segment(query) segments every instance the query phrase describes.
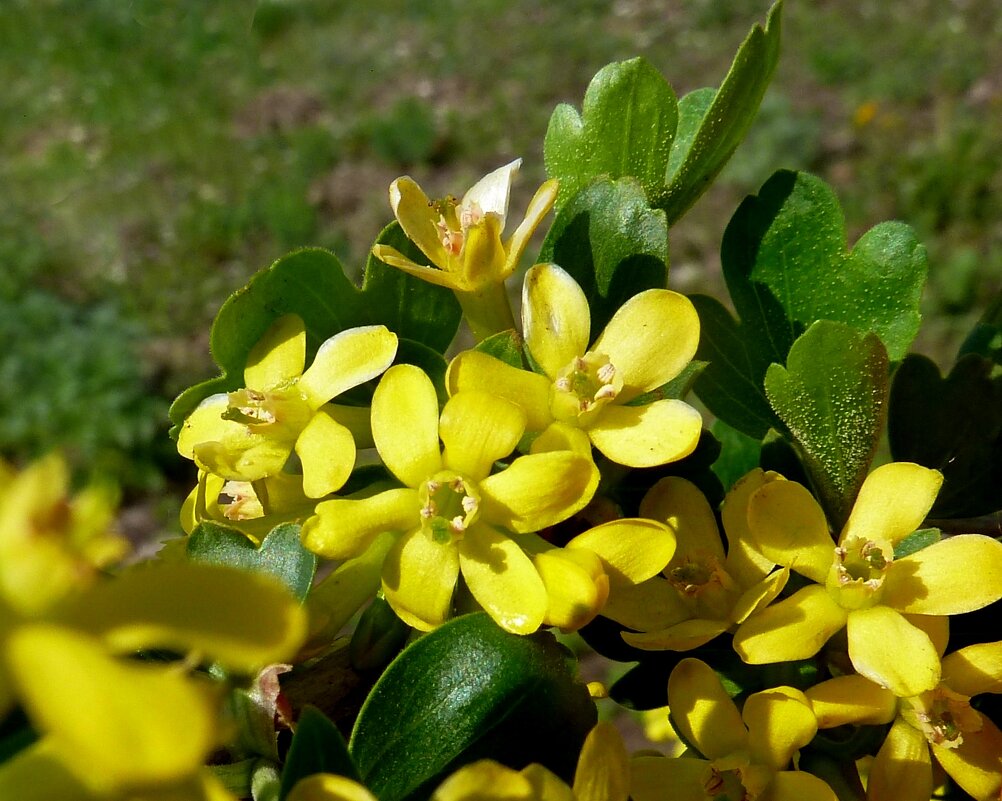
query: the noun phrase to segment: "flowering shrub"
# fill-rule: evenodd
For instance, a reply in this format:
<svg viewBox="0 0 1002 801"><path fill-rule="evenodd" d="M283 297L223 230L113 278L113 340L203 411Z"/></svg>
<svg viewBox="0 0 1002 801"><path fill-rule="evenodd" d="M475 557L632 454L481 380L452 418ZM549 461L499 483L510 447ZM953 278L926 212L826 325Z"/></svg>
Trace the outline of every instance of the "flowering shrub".
<svg viewBox="0 0 1002 801"><path fill-rule="evenodd" d="M389 187L394 221L379 235L358 288L331 252L305 248L280 259L222 305L210 336L221 376L184 391L170 410L178 449L199 468L175 538L154 558L130 565L114 525L114 497L99 486L72 492L58 456L0 476L0 798L115 800L443 801L902 800L1002 797L1002 734L992 697L1002 693L1002 644L988 622L1002 594L1002 321L997 304L971 334L946 379L926 358L910 353L926 271L925 251L904 223L878 224L849 249L833 190L811 175L779 171L737 209L724 237L721 260L734 313L716 299L668 290L667 234L724 166L749 126L777 62L780 4L746 39L721 87L678 98L661 75L642 59L611 64L594 77L581 108L557 107L543 145L548 174L519 225L504 234L517 160L486 175L461 197L432 200L407 176ZM628 751L615 726L597 716L615 704L646 712L681 743L680 756ZM612 660L634 664L609 688L580 678L577 659L552 629ZM522 283L521 314L512 311L509 281L551 211L550 226Z"/></svg>

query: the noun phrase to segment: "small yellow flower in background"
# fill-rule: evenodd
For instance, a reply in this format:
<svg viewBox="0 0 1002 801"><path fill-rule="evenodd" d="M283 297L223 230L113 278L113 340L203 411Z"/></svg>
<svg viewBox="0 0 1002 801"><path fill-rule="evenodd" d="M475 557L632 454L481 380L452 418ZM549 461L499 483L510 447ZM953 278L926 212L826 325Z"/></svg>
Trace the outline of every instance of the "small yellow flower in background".
<svg viewBox="0 0 1002 801"><path fill-rule="evenodd" d="M1002 731L989 719L971 706L971 698L982 693L1002 693L1002 641L967 646L942 658L942 679L936 687L917 696L902 699L860 675L843 676L820 683L806 692L822 728L848 724L893 724L870 769L867 786L867 801L928 801L934 788L932 756L963 790L978 801L997 801L1002 791ZM937 653L942 653L948 637L936 636Z"/></svg>
<svg viewBox="0 0 1002 801"><path fill-rule="evenodd" d="M342 487L354 465L356 450L353 428L364 427L364 410L329 403L338 395L381 374L394 361L398 337L383 326L368 326L345 330L323 342L311 366L305 370L306 340L304 324L298 316L288 315L277 320L250 352L244 374L246 388L206 398L187 418L178 436L178 452L196 462L201 469L227 480L251 482L280 474L294 451L302 465L303 491L308 498L320 498Z"/></svg>
<svg viewBox="0 0 1002 801"><path fill-rule="evenodd" d="M542 625L549 603L543 579L520 543L520 536L564 521L587 504L596 490L599 474L589 457L569 451L548 451L519 456L503 471L491 475L495 461L510 455L524 434L525 415L517 405L478 390L455 394L440 413L433 382L416 366L401 364L387 371L372 396L372 431L377 451L386 466L405 486L361 499L338 498L321 502L303 529L303 544L323 557L343 559L360 555L382 531L403 532L383 562L382 585L386 599L405 622L426 631L450 618L453 594L460 572L475 599L504 629L528 634Z"/></svg>
<svg viewBox="0 0 1002 801"><path fill-rule="evenodd" d="M530 432L543 431L555 423L581 430L598 450L615 463L633 467L653 467L681 459L696 449L702 426L700 413L679 399L659 399L643 405L629 405L637 397L660 387L678 375L695 355L699 334L699 319L689 299L667 289L648 289L625 302L589 349L590 313L584 292L567 272L553 264L538 264L527 272L523 292L523 328L527 349L544 374L520 370L478 351L467 351L452 361L447 378L450 393L472 388L489 390L524 407Z"/></svg>
<svg viewBox="0 0 1002 801"><path fill-rule="evenodd" d="M640 503L641 516L667 522L676 535L678 546L663 575L623 591L608 604L603 614L640 633L625 632L623 637L629 644L642 649L684 651L697 647L739 624L774 600L786 584L790 572L786 568L770 573L775 565L752 548L746 517L748 500L754 492L779 476L756 469L736 483L725 499L722 514L728 545L726 557L712 510L701 491L694 485L680 477L668 477L655 484Z"/></svg>
<svg viewBox="0 0 1002 801"><path fill-rule="evenodd" d="M848 654L855 670L902 697L915 696L938 686L941 666L932 640L909 616L951 615L979 609L1002 597L1002 543L981 535L955 535L899 559L894 558L894 546L919 527L934 502L943 478L940 472L909 463L890 463L867 476L836 546L831 539L824 513L807 489L792 481L774 481L757 490L749 502L748 523L758 548L766 557L816 582L749 618L735 632L734 647L745 662L757 664L797 660L815 655L835 632L847 627ZM969 581L970 565L978 566L978 581Z"/></svg>
<svg viewBox="0 0 1002 801"><path fill-rule="evenodd" d="M631 797L635 801L696 801L724 796L733 799L767 798L771 801L836 801L836 795L825 782L809 773L787 769L797 751L812 740L817 730L817 723L809 701L802 692L791 687L780 687L750 695L740 712L711 668L701 661L689 658L681 661L672 672L668 684L668 699L679 734L697 749L703 758L635 756L632 761Z"/></svg>

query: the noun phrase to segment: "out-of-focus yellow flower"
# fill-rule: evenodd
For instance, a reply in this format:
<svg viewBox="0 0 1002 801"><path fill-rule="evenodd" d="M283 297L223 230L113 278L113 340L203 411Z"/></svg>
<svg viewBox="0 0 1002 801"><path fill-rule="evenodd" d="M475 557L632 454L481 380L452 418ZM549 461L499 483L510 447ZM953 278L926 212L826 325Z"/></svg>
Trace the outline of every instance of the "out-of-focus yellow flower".
<svg viewBox="0 0 1002 801"><path fill-rule="evenodd" d="M939 490L942 474L912 463L890 463L867 476L836 546L832 541L823 512L808 490L796 482L774 481L757 490L749 502L748 524L762 554L816 582L749 618L735 632L734 648L746 662L757 664L796 660L813 656L835 632L847 627L848 655L856 671L903 697L915 696L938 686L941 666L934 646L927 633L909 621L906 615L949 615L976 610L1002 597L1002 543L981 535L955 535L902 558L894 559L894 546L921 525ZM978 581L969 581L970 565L978 565Z"/></svg>
<svg viewBox="0 0 1002 801"><path fill-rule="evenodd" d="M942 658L942 679L936 687L917 696L902 699L860 675L843 676L818 684L806 692L818 717L820 728L848 724L893 724L871 767L867 784L867 801L928 801L934 788L932 756L963 790L978 801L997 801L1002 791L1002 731L989 719L970 705L972 697L984 693L1002 693L1002 642L969 645ZM937 636L936 643L938 653L946 647L947 636Z"/></svg>
<svg viewBox="0 0 1002 801"><path fill-rule="evenodd" d="M372 429L376 447L387 468L405 485L362 499L337 498L319 503L315 514L303 526L303 543L321 556L341 559L359 556L382 531L403 532L388 553L382 569L382 587L387 600L405 622L426 631L450 617L454 590L460 571L474 598L502 628L518 633L534 632L543 622L549 603L545 585L532 561L520 545L519 537L562 521L584 507L593 496L600 475L589 457L570 451L540 452L517 457L508 467L492 475L495 461L510 455L524 434L525 416L519 406L479 390L455 394L440 413L433 382L417 367L404 364L388 369L373 395Z"/></svg>
<svg viewBox="0 0 1002 801"><path fill-rule="evenodd" d="M747 505L751 494L779 476L756 469L736 483L725 499L722 514L728 545L726 557L711 507L699 489L684 479L675 476L662 479L647 494L639 507L642 516L666 522L676 535L678 546L662 575L619 593L607 606L603 614L640 633L626 632L623 636L628 643L642 649L690 650L733 628L775 599L785 586L790 571L786 568L770 573L775 564L753 549L747 526Z"/></svg>
<svg viewBox="0 0 1002 801"><path fill-rule="evenodd" d="M631 797L636 801L664 801L669 798L690 801L726 796L733 799L768 798L774 801L836 801L836 795L825 782L809 773L787 769L796 752L814 737L818 727L810 703L802 692L791 687L780 687L748 696L740 713L711 668L697 659L684 659L673 670L668 682L668 699L679 734L697 749L703 758L637 756L632 759Z"/></svg>
<svg viewBox="0 0 1002 801"><path fill-rule="evenodd" d="M279 474L294 451L302 464L303 492L310 498L318 498L340 489L354 466L356 448L352 427L365 424L359 409L335 405L329 402L338 395L381 374L393 362L397 348L397 336L382 325L347 329L324 341L305 373L306 339L304 324L298 316L288 315L277 320L250 352L244 374L245 388L226 394L217 394L205 399L187 418L177 438L180 454L195 461L201 469L227 480L252 482Z"/></svg>
<svg viewBox="0 0 1002 801"><path fill-rule="evenodd" d="M518 369L479 351L463 352L451 362L447 380L450 393L472 388L488 390L521 405L526 410L528 431L543 431L556 422L585 432L593 446L614 462L632 467L653 467L680 459L694 451L703 425L700 413L681 400L664 398L636 406L630 402L674 379L693 358L699 340L699 319L689 299L667 289L651 289L633 296L618 310L589 349L590 313L584 293L568 272L553 264L539 264L527 271L523 292L522 316L526 347L543 374Z"/></svg>

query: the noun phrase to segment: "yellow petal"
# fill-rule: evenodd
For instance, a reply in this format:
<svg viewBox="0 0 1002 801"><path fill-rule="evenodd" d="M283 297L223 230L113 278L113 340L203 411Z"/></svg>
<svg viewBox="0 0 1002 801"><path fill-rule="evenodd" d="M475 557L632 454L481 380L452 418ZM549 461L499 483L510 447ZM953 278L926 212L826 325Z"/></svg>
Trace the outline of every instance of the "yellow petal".
<svg viewBox="0 0 1002 801"><path fill-rule="evenodd" d="M506 256L501 238L502 221L497 214L487 213L481 221L466 230L462 252L462 269L457 275L460 279L456 288L465 292L477 292L488 286L501 284L507 277L504 273L506 262Z"/></svg>
<svg viewBox="0 0 1002 801"><path fill-rule="evenodd" d="M346 777L338 775L319 773L305 777L296 783L287 797L288 801L379 801L365 787Z"/></svg>
<svg viewBox="0 0 1002 801"><path fill-rule="evenodd" d="M584 355L588 348L590 332L590 313L586 297L578 284L565 270L554 264L537 264L526 273L523 286L522 305L523 329L527 347L533 358L547 376L553 379L575 359Z"/></svg>
<svg viewBox="0 0 1002 801"><path fill-rule="evenodd" d="M371 414L373 434L377 449L388 469L407 486L416 488L423 482L442 469L442 464L438 430L439 420L438 400L431 379L418 367L407 364L399 364L389 369L383 376L373 395Z"/></svg>
<svg viewBox="0 0 1002 801"><path fill-rule="evenodd" d="M806 690L806 695L812 704L819 728L831 728L842 725L879 725L888 723L894 719L897 708L897 697L890 691L858 674L849 674L824 681Z"/></svg>
<svg viewBox="0 0 1002 801"><path fill-rule="evenodd" d="M470 591L482 608L505 630L518 634L527 634L536 631L542 623L548 604L546 589L532 561L513 540L490 526L482 523L475 523L458 543L460 569Z"/></svg>
<svg viewBox="0 0 1002 801"><path fill-rule="evenodd" d="M780 771L775 774L763 794L759 797L759 801L838 801L838 797L832 789L821 779L809 773L802 771Z"/></svg>
<svg viewBox="0 0 1002 801"><path fill-rule="evenodd" d="M665 522L674 530L677 542L676 553L678 559L710 558L719 562L724 562L724 551L714 514L704 495L694 484L680 477L671 476L659 480L646 494L640 504L639 511L642 516Z"/></svg>
<svg viewBox="0 0 1002 801"><path fill-rule="evenodd" d="M832 635L845 625L847 612L839 607L824 588L817 585L809 585L788 598L772 605L749 617L735 632L733 644L735 650L746 663L763 664L804 659L816 654Z"/></svg>
<svg viewBox="0 0 1002 801"><path fill-rule="evenodd" d="M872 765L868 781L867 801L929 801L933 790L933 778L929 748L924 736L899 717L892 726Z"/></svg>
<svg viewBox="0 0 1002 801"><path fill-rule="evenodd" d="M320 408L327 413L336 421L345 427L351 432L356 448L361 449L374 447L371 426L371 409L366 406L360 407L329 403Z"/></svg>
<svg viewBox="0 0 1002 801"><path fill-rule="evenodd" d="M382 325L373 325L344 330L326 340L320 347L312 363L298 383L298 387L314 410L344 392L382 374L392 363L397 351L397 336Z"/></svg>
<svg viewBox="0 0 1002 801"><path fill-rule="evenodd" d="M378 244L372 247L372 254L383 262L424 281L453 290L463 290L465 285L460 276L442 269L418 264L392 247L387 245ZM443 264L449 264L446 260Z"/></svg>
<svg viewBox="0 0 1002 801"><path fill-rule="evenodd" d="M857 536L869 540L880 538L895 543L919 528L932 506L943 480L941 473L912 463L889 463L878 468L868 475L863 484L842 534L840 542L851 536Z"/></svg>
<svg viewBox="0 0 1002 801"><path fill-rule="evenodd" d="M387 490L365 499L336 498L318 503L314 515L305 521L302 531L302 542L305 547L321 556L331 559L345 559L357 556L364 552L379 534L390 531L405 531L420 526L420 499L416 490L404 488Z"/></svg>
<svg viewBox="0 0 1002 801"><path fill-rule="evenodd" d="M749 743L754 763L767 765L777 771L786 767L797 751L811 741L817 732L818 725L810 703L802 692L791 687L781 687L756 693L748 697L742 710L742 716L748 730Z"/></svg>
<svg viewBox="0 0 1002 801"><path fill-rule="evenodd" d="M440 233L437 225L439 218L427 196L408 175L394 180L389 189L390 204L394 214L407 237L429 258L432 263L444 269L448 262L448 256L442 243Z"/></svg>
<svg viewBox="0 0 1002 801"><path fill-rule="evenodd" d="M625 642L634 647L644 650L662 650L685 651L699 647L718 636L731 626L728 620L712 620L695 618L686 620L664 629L639 633L624 632L622 636Z"/></svg>
<svg viewBox="0 0 1002 801"><path fill-rule="evenodd" d="M526 426L528 431L542 431L553 421L549 404L551 381L542 375L513 367L490 355L477 351L464 351L456 356L450 364L446 378L447 387L451 396L466 389L475 389L487 391L496 396L520 405L527 414Z"/></svg>
<svg viewBox="0 0 1002 801"><path fill-rule="evenodd" d="M654 467L682 459L696 448L702 428L702 419L699 412L681 400L663 399L643 406L610 405L605 407L588 430L589 437L597 449L614 462L631 467Z"/></svg>
<svg viewBox="0 0 1002 801"><path fill-rule="evenodd" d="M178 434L177 446L179 454L189 459L194 459L194 449L199 444L243 435L247 426L236 422L222 419L221 415L225 412L229 404L228 394L220 393L204 399L185 420Z"/></svg>
<svg viewBox="0 0 1002 801"><path fill-rule="evenodd" d="M731 620L735 623L742 623L750 616L768 606L782 591L785 587L789 578L790 572L789 568L782 568L766 576L766 577L743 593L735 604L731 614Z"/></svg>
<svg viewBox="0 0 1002 801"><path fill-rule="evenodd" d="M524 432L526 418L523 410L517 405L481 390L468 390L453 395L443 409L440 422L440 434L444 447L442 458L446 467L478 482L489 475L495 461L511 454Z"/></svg>
<svg viewBox="0 0 1002 801"><path fill-rule="evenodd" d="M885 606L875 606L868 609L857 609L849 613L847 624L848 648L850 658L856 671L901 697L911 697L934 688L940 681L940 662L935 648L927 634L911 624L899 613Z"/></svg>
<svg viewBox="0 0 1002 801"><path fill-rule="evenodd" d="M575 801L627 801L630 788L629 757L617 729L610 722L599 722L588 735L581 750L573 785Z"/></svg>
<svg viewBox="0 0 1002 801"><path fill-rule="evenodd" d="M711 766L706 760L691 758L669 758L658 756L638 756L631 759L631 796L634 801L666 801L666 788L671 788L671 801L703 801L707 800L706 783L711 779Z"/></svg>
<svg viewBox="0 0 1002 801"><path fill-rule="evenodd" d="M763 579L774 568L774 563L759 551L748 525L748 508L751 497L759 488L770 482L783 479L776 473L755 468L736 482L727 494L721 507L721 518L728 545L725 567L727 571L741 587L750 587Z"/></svg>
<svg viewBox="0 0 1002 801"><path fill-rule="evenodd" d="M592 458L592 447L587 434L580 429L564 423L554 422L549 425L541 434L532 441L529 452L536 453L563 450L571 451L580 455Z"/></svg>
<svg viewBox="0 0 1002 801"><path fill-rule="evenodd" d="M945 685L955 692L971 697L984 693L1002 693L1002 642L993 642L972 645L958 650L945 657L942 662L942 680Z"/></svg>
<svg viewBox="0 0 1002 801"><path fill-rule="evenodd" d="M510 187L523 161L518 158L482 177L465 193L460 203L461 207L466 208L475 205L484 213L493 213L500 217L503 222L506 216L509 203Z"/></svg>
<svg viewBox="0 0 1002 801"><path fill-rule="evenodd" d="M96 584L83 592L61 616L61 620L100 637L113 651L124 653L153 648L198 652L237 672L250 673L263 665L286 661L293 656L305 637L307 625L305 612L284 586L271 576L208 563L151 561L139 564L117 575L114 580Z"/></svg>
<svg viewBox="0 0 1002 801"><path fill-rule="evenodd" d="M305 366L306 344L305 328L302 319L296 315L290 314L277 319L250 351L244 373L245 386L252 389L265 390L275 387L301 375Z"/></svg>
<svg viewBox="0 0 1002 801"><path fill-rule="evenodd" d="M833 562L835 544L830 535L824 514L817 502L806 488L794 481L774 481L763 486L752 495L748 508L748 524L757 545L762 554L777 564L786 566L816 582L824 584Z"/></svg>
<svg viewBox="0 0 1002 801"><path fill-rule="evenodd" d="M629 628L641 631L651 631L665 629L691 617L691 611L681 600L677 591L668 581L660 577L655 577L634 586L618 586L610 591L610 595L602 612L603 615Z"/></svg>
<svg viewBox="0 0 1002 801"><path fill-rule="evenodd" d="M939 615L959 614L982 608L1002 597L1002 543L984 535L965 534L950 537L892 563L885 580L883 603L905 612L920 614ZM971 580L971 566L976 566L978 580Z"/></svg>
<svg viewBox="0 0 1002 801"><path fill-rule="evenodd" d="M599 476L598 471L591 459L569 452L556 451L519 457L506 469L483 480L480 484L482 496L481 514L486 521L516 532L527 533L537 531L562 521L586 506L591 499L597 487Z"/></svg>
<svg viewBox="0 0 1002 801"><path fill-rule="evenodd" d="M559 185L556 179L550 179L542 184L536 192L530 202L522 221L505 244L507 253L505 273L510 275L516 269L524 251L528 244L532 235L545 216L553 206L559 190Z"/></svg>
<svg viewBox="0 0 1002 801"><path fill-rule="evenodd" d="M988 718L981 714L983 724L980 731L965 734L962 742L955 750L933 744L932 751L943 768L963 790L978 801L995 801L1002 796L1002 731Z"/></svg>
<svg viewBox="0 0 1002 801"><path fill-rule="evenodd" d="M605 354L623 377L624 385L619 400L625 402L643 393L661 386L679 374L695 355L700 333L699 318L692 303L684 295L665 289L649 289L631 297L616 312L592 347L593 352Z"/></svg>
<svg viewBox="0 0 1002 801"><path fill-rule="evenodd" d="M531 763L519 773L531 784L533 801L576 801L574 792L565 783L549 770L538 763Z"/></svg>
<svg viewBox="0 0 1002 801"><path fill-rule="evenodd" d="M675 536L671 528L654 520L631 518L612 521L596 526L577 536L567 543L566 548L590 550L599 556L612 585L636 584L655 576L665 568L675 552Z"/></svg>
<svg viewBox="0 0 1002 801"><path fill-rule="evenodd" d="M725 690L716 673L706 664L698 659L686 658L679 662L670 675L668 683L668 705L672 712L673 721L682 737L697 748L702 755L712 760L727 756L748 748L748 733L737 708Z"/></svg>
<svg viewBox="0 0 1002 801"><path fill-rule="evenodd" d="M431 801L536 801L530 781L520 773L493 761L485 759L463 766L443 782L431 796Z"/></svg>
<svg viewBox="0 0 1002 801"><path fill-rule="evenodd" d="M945 616L906 614L902 614L909 623L927 634L932 642L938 655L942 659L949 642L949 617Z"/></svg>
<svg viewBox="0 0 1002 801"><path fill-rule="evenodd" d="M355 462L355 444L350 432L321 408L312 418L296 441L295 450L301 462L303 475L303 491L308 498L320 498L341 488L350 476Z"/></svg>
<svg viewBox="0 0 1002 801"><path fill-rule="evenodd" d="M173 668L112 659L97 640L69 629L45 625L23 626L8 640L8 664L20 690L20 697L34 725L52 739L54 746L77 774L110 793L132 787L177 781L197 771L218 739L216 705L206 686Z"/></svg>
<svg viewBox="0 0 1002 801"><path fill-rule="evenodd" d="M609 582L598 557L589 551L554 548L533 556L533 562L546 590L548 602L544 623L569 631L577 630L592 620L604 606L609 593Z"/></svg>
<svg viewBox="0 0 1002 801"><path fill-rule="evenodd" d="M434 628L447 620L451 614L452 598L459 572L459 556L454 543L439 543L419 528L403 535L391 548L384 562L382 578L383 591L387 600L401 619L407 624L424 631Z"/></svg>
<svg viewBox="0 0 1002 801"><path fill-rule="evenodd" d="M57 744L50 737L46 737L0 764L0 798L22 801L99 801L99 797L86 787L77 776L73 774L59 752Z"/></svg>

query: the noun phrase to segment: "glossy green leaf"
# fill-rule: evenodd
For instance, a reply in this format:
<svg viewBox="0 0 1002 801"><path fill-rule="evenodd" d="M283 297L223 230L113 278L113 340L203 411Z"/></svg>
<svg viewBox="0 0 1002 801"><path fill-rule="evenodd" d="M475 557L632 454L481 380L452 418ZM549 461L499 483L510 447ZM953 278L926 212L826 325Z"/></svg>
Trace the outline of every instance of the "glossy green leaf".
<svg viewBox="0 0 1002 801"><path fill-rule="evenodd" d="M911 461L942 471L945 480L930 514L936 517L975 517L1002 509L1002 375L993 375L993 363L977 353L970 353L959 360L944 379L934 363L926 357L912 354L903 361L895 373L890 394L888 431L892 457L898 461Z"/></svg>
<svg viewBox="0 0 1002 801"><path fill-rule="evenodd" d="M276 526L257 546L240 532L206 521L198 525L188 538L187 553L190 559L197 561L228 565L246 570L268 573L280 579L300 601L304 600L310 588L317 565L317 556L301 546L300 537L301 525L289 523Z"/></svg>
<svg viewBox="0 0 1002 801"><path fill-rule="evenodd" d="M612 179L631 177L637 180L650 198L663 192L670 150L678 119L677 102L674 92L659 71L641 57L607 65L596 74L587 88L581 113L567 103L558 105L551 117L544 141L544 158L548 175L560 181L557 209L561 207L582 188L600 175Z"/></svg>
<svg viewBox="0 0 1002 801"><path fill-rule="evenodd" d="M587 297L591 311L591 339L597 337L613 314L627 299L648 288L666 287L668 250L667 227L663 213L650 208L641 186L631 179L616 180L600 179L577 194L559 211L541 249L539 262L553 262L564 268L579 284Z"/></svg>
<svg viewBox="0 0 1002 801"><path fill-rule="evenodd" d="M396 614L385 598L379 594L362 613L351 637L349 648L349 656L353 668L360 671L382 669L391 661L404 646L412 630L410 626L403 622Z"/></svg>
<svg viewBox="0 0 1002 801"><path fill-rule="evenodd" d="M300 714L282 772L281 787L279 798L283 801L300 779L318 773L329 773L345 776L356 781L360 780L358 771L349 753L344 739L337 727L319 709L307 705Z"/></svg>
<svg viewBox="0 0 1002 801"><path fill-rule="evenodd" d="M342 330L361 325L384 324L401 338L401 357L408 342L413 343L415 352L443 352L452 340L462 317L459 305L451 291L416 279L369 256L361 289L346 277L342 264L333 253L314 247L291 252L255 275L247 285L230 296L222 306L211 328L210 349L223 374L188 389L175 400L169 413L175 429L203 398L243 386L243 370L249 351L277 317L291 313L299 314L306 326L308 349L307 364L321 343ZM396 223L389 224L376 241L390 245L411 257L423 258Z"/></svg>
<svg viewBox="0 0 1002 801"><path fill-rule="evenodd" d="M508 330L496 334L478 343L474 349L488 354L511 366L521 369L526 367L523 353L524 341L521 335L516 330Z"/></svg>
<svg viewBox="0 0 1002 801"><path fill-rule="evenodd" d="M363 706L348 746L365 784L383 801L415 801L426 798L444 776L464 764L482 758L491 758L516 768L537 761L565 778L572 776L582 742L596 720L596 710L583 683L577 679L575 659L546 632L524 637L504 632L483 612L456 618L410 645L385 671Z"/></svg>
<svg viewBox="0 0 1002 801"><path fill-rule="evenodd" d="M926 528L917 530L906 536L895 545L893 553L894 559L900 559L906 557L940 541L941 539L941 533L939 529L933 528Z"/></svg>
<svg viewBox="0 0 1002 801"><path fill-rule="evenodd" d="M666 212L669 225L674 224L698 199L727 162L749 129L774 72L779 57L782 1L770 9L765 28L756 23L739 49L728 73L718 90L711 96L706 89L686 96L680 104L679 134L674 142L669 160L671 172L667 174L667 185L659 195L652 197L653 204Z"/></svg>
<svg viewBox="0 0 1002 801"><path fill-rule="evenodd" d="M846 519L876 451L886 414L888 386L888 361L886 351L876 334L864 334L843 323L820 321L811 326L794 344L790 351L786 367L774 363L767 371L765 385L769 400L797 443L806 469L834 528L840 530Z"/></svg>

